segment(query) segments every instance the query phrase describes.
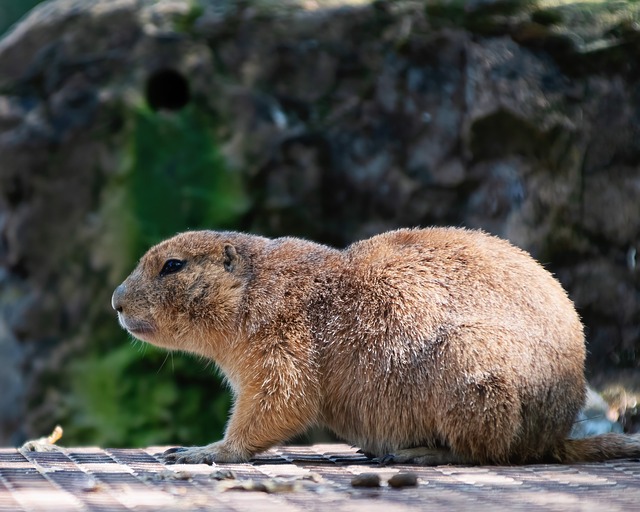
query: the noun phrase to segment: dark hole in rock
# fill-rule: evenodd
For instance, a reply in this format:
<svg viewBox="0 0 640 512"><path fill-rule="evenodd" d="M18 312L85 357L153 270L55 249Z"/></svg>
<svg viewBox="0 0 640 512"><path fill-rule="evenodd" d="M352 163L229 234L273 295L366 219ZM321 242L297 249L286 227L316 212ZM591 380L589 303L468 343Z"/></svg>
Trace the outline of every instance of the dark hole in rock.
<svg viewBox="0 0 640 512"><path fill-rule="evenodd" d="M153 73L148 79L146 89L146 98L149 105L153 110L178 110L186 106L190 99L190 93L189 84L185 77L177 71L169 69L163 69Z"/></svg>

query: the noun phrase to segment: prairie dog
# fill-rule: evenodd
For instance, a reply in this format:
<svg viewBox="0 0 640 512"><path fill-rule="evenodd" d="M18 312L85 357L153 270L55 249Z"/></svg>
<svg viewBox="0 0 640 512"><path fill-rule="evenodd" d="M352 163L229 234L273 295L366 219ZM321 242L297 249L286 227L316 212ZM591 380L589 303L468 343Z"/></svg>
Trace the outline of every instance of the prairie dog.
<svg viewBox="0 0 640 512"><path fill-rule="evenodd" d="M116 289L111 300L122 327L141 340L169 349L189 351L214 360L226 378L236 398L223 440L206 446L170 449L163 456L168 463L240 462L315 425L326 425L340 437L382 460L423 464L456 463L487 464L591 461L640 456L640 440L632 435L610 434L572 441L566 438L585 397L583 327L573 305L560 284L525 252L500 239L480 232L454 228L395 230L355 243L341 251L297 238L270 239L241 233L205 231L185 232L156 245L145 254L132 274Z"/></svg>

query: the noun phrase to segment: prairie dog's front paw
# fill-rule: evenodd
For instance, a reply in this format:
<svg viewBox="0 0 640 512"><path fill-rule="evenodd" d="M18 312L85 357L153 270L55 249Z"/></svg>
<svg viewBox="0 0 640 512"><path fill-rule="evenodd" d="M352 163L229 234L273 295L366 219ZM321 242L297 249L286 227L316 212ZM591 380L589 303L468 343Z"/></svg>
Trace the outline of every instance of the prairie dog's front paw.
<svg viewBox="0 0 640 512"><path fill-rule="evenodd" d="M166 464L207 464L211 465L217 462L246 462L250 457L230 449L224 440L201 447L186 447L172 448L165 451L161 456Z"/></svg>

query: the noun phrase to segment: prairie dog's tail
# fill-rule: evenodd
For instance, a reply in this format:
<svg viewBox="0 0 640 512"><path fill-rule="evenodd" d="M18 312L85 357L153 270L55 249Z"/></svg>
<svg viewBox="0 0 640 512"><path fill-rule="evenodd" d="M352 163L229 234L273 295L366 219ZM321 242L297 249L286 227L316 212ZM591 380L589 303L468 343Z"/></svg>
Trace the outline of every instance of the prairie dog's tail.
<svg viewBox="0 0 640 512"><path fill-rule="evenodd" d="M609 433L580 439L565 439L561 445L557 447L553 454L555 459L562 463L566 464L584 462L596 462L614 459L640 457L640 434L630 434Z"/></svg>

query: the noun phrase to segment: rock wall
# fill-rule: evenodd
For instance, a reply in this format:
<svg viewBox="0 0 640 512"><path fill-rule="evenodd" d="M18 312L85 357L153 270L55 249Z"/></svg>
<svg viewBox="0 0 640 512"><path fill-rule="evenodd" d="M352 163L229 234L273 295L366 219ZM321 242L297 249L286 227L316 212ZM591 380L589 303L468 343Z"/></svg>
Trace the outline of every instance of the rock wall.
<svg viewBox="0 0 640 512"><path fill-rule="evenodd" d="M484 228L528 250L558 276L573 298L587 326L590 373L637 368L640 331L640 272L636 263L640 237L640 52L639 5L546 6L530 1L452 2L379 2L335 6L213 1L198 4L184 0L58 0L40 6L0 42L0 350L6 370L0 376L0 442L9 443L42 433L54 419L74 417L65 383L67 365L93 348L120 342L109 307L110 293L145 247L165 233L206 223L273 235L300 235L339 246L381 231L402 226L442 224ZM224 165L205 163L201 173L216 175L195 188L193 174L183 173L206 149L199 143L179 142L175 150L130 153L142 116L176 131L163 140L179 140L180 133L207 135ZM164 219L157 233L132 189L153 187L161 179L170 185L154 200ZM219 209L213 217L190 212L195 197ZM159 174L140 174L153 155L162 155Z"/></svg>

